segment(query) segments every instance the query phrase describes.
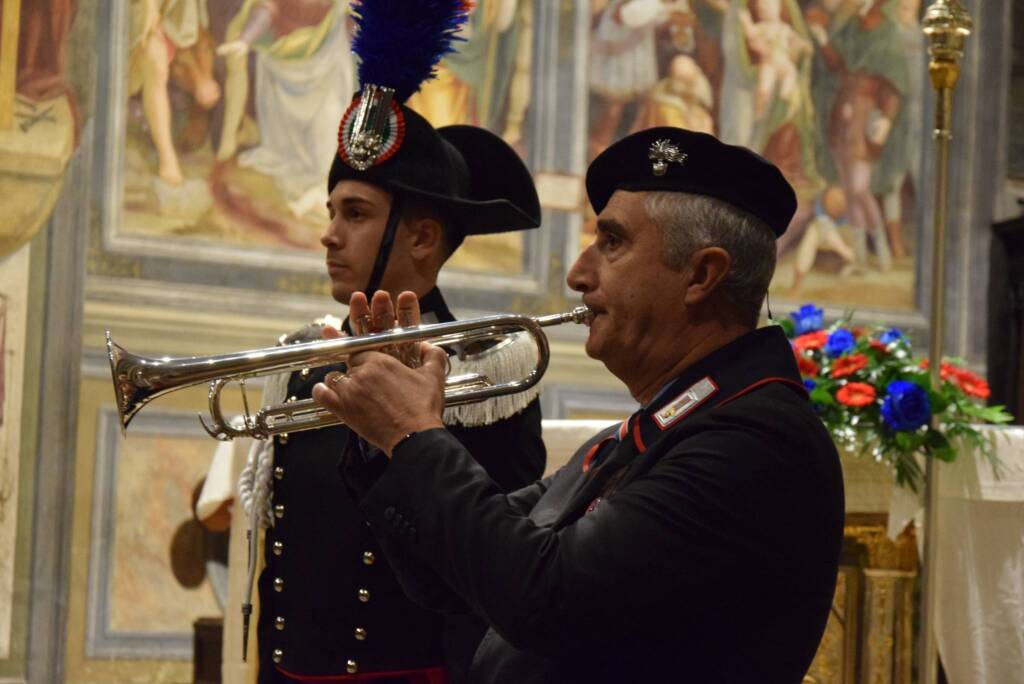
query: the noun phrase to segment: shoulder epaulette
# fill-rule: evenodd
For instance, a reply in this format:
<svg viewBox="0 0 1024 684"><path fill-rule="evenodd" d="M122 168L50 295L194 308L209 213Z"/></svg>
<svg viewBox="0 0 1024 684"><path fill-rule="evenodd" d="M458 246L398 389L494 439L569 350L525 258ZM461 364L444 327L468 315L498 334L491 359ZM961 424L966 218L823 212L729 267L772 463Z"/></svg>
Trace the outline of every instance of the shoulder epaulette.
<svg viewBox="0 0 1024 684"><path fill-rule="evenodd" d="M477 373L485 376L496 384L522 378L536 366L537 348L528 334L518 333L507 337L483 351L450 356L451 376L469 373ZM443 417L445 425L460 425L466 427L489 425L523 411L539 394L539 387L535 386L527 391L495 397L484 401L446 408Z"/></svg>

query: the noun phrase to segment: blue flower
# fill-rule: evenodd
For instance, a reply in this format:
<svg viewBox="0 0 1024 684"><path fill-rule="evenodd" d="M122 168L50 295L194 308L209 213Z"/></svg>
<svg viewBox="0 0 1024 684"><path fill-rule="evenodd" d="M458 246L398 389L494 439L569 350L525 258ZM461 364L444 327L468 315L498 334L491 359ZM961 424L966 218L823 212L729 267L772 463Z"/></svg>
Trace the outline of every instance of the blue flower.
<svg viewBox="0 0 1024 684"><path fill-rule="evenodd" d="M803 383L807 391L809 392L815 389L817 385L816 381L812 379L803 379Z"/></svg>
<svg viewBox="0 0 1024 684"><path fill-rule="evenodd" d="M913 431L928 423L931 416L930 400L926 391L920 386L912 382L901 380L897 380L890 383L887 388L887 395L883 401L881 411L885 424L894 431Z"/></svg>
<svg viewBox="0 0 1024 684"><path fill-rule="evenodd" d="M886 345L896 341L905 341L906 339L902 331L896 328L891 328L883 333L879 338L882 343Z"/></svg>
<svg viewBox="0 0 1024 684"><path fill-rule="evenodd" d="M813 304L805 304L798 310L789 314L795 325L795 334L799 335L822 329L824 325L824 321L823 310L814 306Z"/></svg>
<svg viewBox="0 0 1024 684"><path fill-rule="evenodd" d="M839 328L830 334L827 340L825 347L826 353L833 358L838 357L852 350L855 346L855 338L853 334L850 330L843 328Z"/></svg>

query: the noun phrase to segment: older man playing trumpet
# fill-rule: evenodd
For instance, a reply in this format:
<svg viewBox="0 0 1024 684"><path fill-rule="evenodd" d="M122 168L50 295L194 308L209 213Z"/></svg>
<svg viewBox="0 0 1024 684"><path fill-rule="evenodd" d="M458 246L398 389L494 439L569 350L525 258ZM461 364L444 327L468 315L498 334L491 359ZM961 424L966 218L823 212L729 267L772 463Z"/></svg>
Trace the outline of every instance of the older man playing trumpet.
<svg viewBox="0 0 1024 684"><path fill-rule="evenodd" d="M723 144L710 135L658 127L631 135L600 154L587 172L587 190L598 219L597 240L582 253L567 277L594 314L585 349L623 382L642 408L622 424L594 436L554 475L506 496L442 425L444 352L422 344L422 365L411 369L385 354L370 352L352 357L347 375L329 376L313 395L377 449L347 454L342 471L410 597L431 608L469 608L491 625L473 662L472 682L800 682L824 630L835 585L844 507L838 454L805 394L789 345L778 327L754 329L775 265L774 239L783 233L796 207L795 194L775 167L748 150ZM389 296L378 292L371 302L355 294L352 313L394 313ZM405 292L397 300L398 310L415 310L416 296Z"/></svg>

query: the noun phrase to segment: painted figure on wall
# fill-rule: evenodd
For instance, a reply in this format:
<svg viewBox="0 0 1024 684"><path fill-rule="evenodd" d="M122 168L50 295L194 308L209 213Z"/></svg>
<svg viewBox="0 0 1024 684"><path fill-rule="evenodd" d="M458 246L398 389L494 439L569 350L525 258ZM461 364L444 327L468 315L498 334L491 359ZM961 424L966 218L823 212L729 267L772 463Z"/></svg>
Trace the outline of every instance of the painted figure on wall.
<svg viewBox="0 0 1024 684"><path fill-rule="evenodd" d="M470 18L460 35L464 40L456 44L456 52L446 56L437 69L437 77L424 83L419 91L409 98L406 105L421 114L435 127L459 124L469 124L486 128L499 135L522 156L526 156L526 140L529 135L526 125L526 115L531 103L534 0L476 0L471 10ZM448 266L457 269L519 274L523 270L524 238L519 232L480 236L471 236L453 256Z"/></svg>
<svg viewBox="0 0 1024 684"><path fill-rule="evenodd" d="M325 214L326 193L321 182L334 154L337 122L354 93L347 21L348 0L241 0L209 4L204 0L133 0L129 63L129 98L124 160L124 213L115 231L124 234L242 244L258 250L283 248L313 254Z"/></svg>
<svg viewBox="0 0 1024 684"><path fill-rule="evenodd" d="M753 0L749 3L733 0L726 15L723 33L724 75L720 121L720 136L725 141L754 149L776 164L796 190L799 207L789 230L778 243L780 253L787 249L795 235L810 218L814 201L824 187L816 165L814 107L810 87L812 44L796 0Z"/></svg>
<svg viewBox="0 0 1024 684"><path fill-rule="evenodd" d="M172 113L168 85L171 80L189 95L188 126L183 137L195 144L205 131L205 113L217 103L221 95L220 87L212 77L213 47L208 30L209 18L205 0L136 0L130 6L129 95L141 94L145 118L158 159L158 174L161 180L170 185L180 185L184 179L172 135Z"/></svg>
<svg viewBox="0 0 1024 684"><path fill-rule="evenodd" d="M867 238L871 239L878 268L887 272L892 266L892 254L878 197L892 192L897 176L901 178L906 168L906 116L900 116L908 90L909 73L903 38L896 23L882 6L893 6L884 0L862 0L855 14L847 18L820 47L827 68L839 76L839 85L829 113L827 143L833 157L838 178L846 196L851 224L856 229L858 261L867 262Z"/></svg>
<svg viewBox="0 0 1024 684"><path fill-rule="evenodd" d="M256 54L255 108L259 123L259 145L238 155L238 164L273 177L288 199L288 206L294 216L299 217L325 204L327 197L322 180L329 169L334 150L326 141L332 141L337 125L355 88L348 33L343 8L330 0L247 0L228 27L226 41L216 51L225 58L227 69L224 122L216 157L221 162L236 156L249 86L247 56L250 50Z"/></svg>
<svg viewBox="0 0 1024 684"><path fill-rule="evenodd" d="M716 134L724 141L752 148L777 165L797 191L799 206L787 233L778 243L779 263L771 293L840 303L910 308L913 304L914 274L910 225L914 220L923 113L924 42L920 32L920 0L605 0L593 3L588 76L590 95L589 154L591 158L612 140L642 126L675 125ZM592 225L592 218L584 223L584 241Z"/></svg>
<svg viewBox="0 0 1024 684"><path fill-rule="evenodd" d="M437 71L437 77L425 83L419 92L410 98L407 105L427 118L435 127L456 124L469 124L484 127L500 135L513 145L521 142L524 116L529 104L533 3L528 0L478 0L471 11L470 20L462 32L463 41L456 46L457 51L444 59Z"/></svg>
<svg viewBox="0 0 1024 684"><path fill-rule="evenodd" d="M229 262L283 249L297 259L319 260L319 239L326 216L326 191L322 183L336 151L337 125L355 90L349 0L129 0L132 20L129 51L129 82L122 176L122 214L107 230L115 237L146 238L177 245L186 254L215 245ZM533 2L526 0L480 0L463 44L443 63L438 79L429 83L414 105L438 120L434 124L469 123L484 125L502 135L524 153L524 123L530 95ZM457 268L518 273L524 268L521 236L482 238L480 247L470 243L458 256Z"/></svg>
<svg viewBox="0 0 1024 684"><path fill-rule="evenodd" d="M0 83L14 85L13 89L0 85L0 194L4 199L4 211L0 217L0 256L10 254L30 239L49 217L61 187L64 172L78 141L81 125L79 105L66 80L68 39L76 16L77 0L35 0L23 3L12 12L7 6L0 13L0 44L16 43L16 58L0 61Z"/></svg>

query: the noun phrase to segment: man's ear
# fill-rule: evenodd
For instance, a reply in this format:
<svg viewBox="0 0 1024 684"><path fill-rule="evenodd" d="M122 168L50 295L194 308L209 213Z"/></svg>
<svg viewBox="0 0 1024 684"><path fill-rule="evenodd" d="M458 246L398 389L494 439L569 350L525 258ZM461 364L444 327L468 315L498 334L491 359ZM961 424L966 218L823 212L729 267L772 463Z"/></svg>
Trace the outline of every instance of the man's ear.
<svg viewBox="0 0 1024 684"><path fill-rule="evenodd" d="M408 222L409 238L409 253L415 259L420 260L428 258L433 258L442 252L443 231L440 222L433 218L425 217L412 220Z"/></svg>
<svg viewBox="0 0 1024 684"><path fill-rule="evenodd" d="M725 250L719 247L707 247L695 251L689 260L690 277L685 289L684 302L688 305L693 305L706 301L719 287L726 277L731 267L731 255Z"/></svg>

